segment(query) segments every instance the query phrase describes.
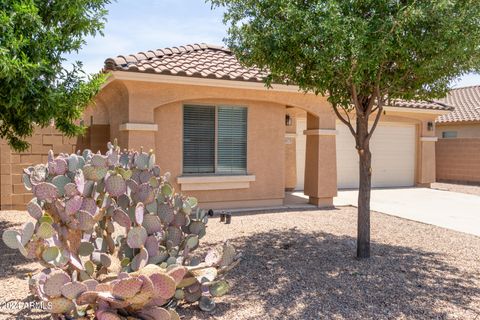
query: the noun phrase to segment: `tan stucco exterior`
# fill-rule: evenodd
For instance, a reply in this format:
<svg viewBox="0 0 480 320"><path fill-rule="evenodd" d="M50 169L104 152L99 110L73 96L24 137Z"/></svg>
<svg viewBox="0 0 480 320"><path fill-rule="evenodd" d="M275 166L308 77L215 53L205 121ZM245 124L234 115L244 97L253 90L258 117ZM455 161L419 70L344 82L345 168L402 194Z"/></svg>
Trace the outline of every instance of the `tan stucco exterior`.
<svg viewBox="0 0 480 320"><path fill-rule="evenodd" d="M232 81L201 79L184 82L177 80L182 77L171 76L171 83L165 75L159 81L154 75L140 76L127 72L114 72L109 82L100 93L95 106L90 109L85 117L86 121L96 124L110 124L110 139L117 138L123 147L135 149L142 147L155 150L158 162L163 170L171 173L171 180L177 190L196 196L204 206L214 208L282 205L285 190L293 189L296 183L295 142L295 118L307 116L307 124L305 176L305 192L310 198L310 202L322 206L332 206L333 197L337 195L335 138L336 118L326 98L282 87L269 90L258 84L252 85L240 83L237 88ZM203 181L199 178L191 179L182 175L182 137L183 129L182 112L184 104L228 105L248 107L247 154L247 178L236 177L210 178ZM418 184L428 184L435 181L435 141L422 141L421 137L435 136L435 131L427 131L427 122L432 121L439 115L434 112L405 111L391 109L381 120L387 122L407 122L417 125L417 159L416 180ZM292 117L292 126L286 126L285 120L286 113Z"/></svg>
<svg viewBox="0 0 480 320"><path fill-rule="evenodd" d="M455 131L457 134L457 138L480 138L480 122L464 122L462 123L440 123L436 125L436 132L438 137L442 139L442 133L445 131Z"/></svg>

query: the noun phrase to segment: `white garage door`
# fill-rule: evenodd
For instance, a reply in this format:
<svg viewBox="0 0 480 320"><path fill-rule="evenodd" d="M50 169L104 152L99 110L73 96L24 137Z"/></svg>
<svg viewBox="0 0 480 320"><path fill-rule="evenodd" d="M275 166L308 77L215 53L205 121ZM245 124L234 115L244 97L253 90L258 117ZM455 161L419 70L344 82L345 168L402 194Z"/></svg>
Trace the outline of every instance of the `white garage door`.
<svg viewBox="0 0 480 320"><path fill-rule="evenodd" d="M373 135L370 146L372 154L372 187L389 187L414 186L415 158L415 125L405 125L379 124ZM359 175L358 163L359 161L353 137L346 126L342 123L337 123L337 127L338 133L336 142L337 154L337 180L338 188L358 188Z"/></svg>

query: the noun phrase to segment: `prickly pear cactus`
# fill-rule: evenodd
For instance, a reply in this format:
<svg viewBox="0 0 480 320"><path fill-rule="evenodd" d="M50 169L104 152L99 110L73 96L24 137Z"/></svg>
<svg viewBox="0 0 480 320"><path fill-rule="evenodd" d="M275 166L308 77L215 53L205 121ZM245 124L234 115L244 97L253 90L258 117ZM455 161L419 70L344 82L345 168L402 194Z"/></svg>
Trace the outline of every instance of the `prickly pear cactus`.
<svg viewBox="0 0 480 320"><path fill-rule="evenodd" d="M32 190L34 197L27 205L27 212L37 221L25 224L21 230L6 230L1 237L8 247L19 250L26 258L38 260L45 268L42 272L32 277L29 283L32 293L50 304L53 318L146 319L177 320L179 316L174 309L179 303L192 303L197 301L201 310L211 311L216 307L212 297L223 296L231 287L224 278L226 273L240 261L232 245L226 243L209 251L205 257L192 254L199 246L199 240L205 235L208 216L205 211L197 208L197 200L175 192L168 180L169 174L161 175L160 169L155 163L155 156L153 152L121 150L115 142L108 144L108 152L104 155L85 150L76 154L61 154L56 157L50 151L47 164L40 164L24 170L23 181L27 190Z"/></svg>

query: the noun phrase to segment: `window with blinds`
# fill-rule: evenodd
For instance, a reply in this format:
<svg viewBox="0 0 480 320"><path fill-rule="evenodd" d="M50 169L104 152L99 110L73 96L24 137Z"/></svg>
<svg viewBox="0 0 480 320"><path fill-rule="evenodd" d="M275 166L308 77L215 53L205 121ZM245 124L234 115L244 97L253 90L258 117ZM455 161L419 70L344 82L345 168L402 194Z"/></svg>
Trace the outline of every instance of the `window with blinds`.
<svg viewBox="0 0 480 320"><path fill-rule="evenodd" d="M205 106L184 106L183 151L183 172L191 174L215 173L215 107Z"/></svg>
<svg viewBox="0 0 480 320"><path fill-rule="evenodd" d="M246 174L247 150L247 108L243 107L239 107L221 106L217 107L211 106L197 106L185 105L184 109L183 174L217 174L221 175L232 174Z"/></svg>

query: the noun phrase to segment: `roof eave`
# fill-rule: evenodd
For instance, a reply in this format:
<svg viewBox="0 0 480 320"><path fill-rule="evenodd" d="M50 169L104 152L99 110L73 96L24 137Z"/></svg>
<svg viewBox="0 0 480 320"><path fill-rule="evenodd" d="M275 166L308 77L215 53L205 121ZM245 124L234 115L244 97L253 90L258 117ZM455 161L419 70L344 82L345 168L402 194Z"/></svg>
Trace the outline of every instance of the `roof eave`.
<svg viewBox="0 0 480 320"><path fill-rule="evenodd" d="M245 81L221 79L205 78L187 76L169 75L154 73L147 73L115 70L113 71L108 71L111 75L112 79L128 81L138 81L160 83L206 86L231 88L261 90L269 90L285 92L296 92L303 93L298 86L292 85L273 84L271 88L267 88L264 82L256 81ZM314 93L306 93L310 95Z"/></svg>

